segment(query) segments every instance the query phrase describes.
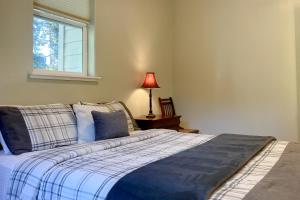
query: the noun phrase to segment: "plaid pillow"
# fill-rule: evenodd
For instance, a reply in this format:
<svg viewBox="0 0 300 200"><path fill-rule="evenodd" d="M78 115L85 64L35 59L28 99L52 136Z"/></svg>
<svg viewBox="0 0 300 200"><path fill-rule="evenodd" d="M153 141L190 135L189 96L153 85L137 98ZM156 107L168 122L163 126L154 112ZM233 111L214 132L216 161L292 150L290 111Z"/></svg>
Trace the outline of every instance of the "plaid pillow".
<svg viewBox="0 0 300 200"><path fill-rule="evenodd" d="M133 117L131 113L125 104L121 101L115 101L108 103L92 103L84 102L80 101L81 105L88 105L92 106L92 105L96 106L98 105L105 106L112 112L122 110L125 112L127 120L128 126L128 131L131 132L136 130L140 130Z"/></svg>
<svg viewBox="0 0 300 200"><path fill-rule="evenodd" d="M35 151L49 149L61 146L70 145L77 142L77 136L76 119L72 109L69 105L57 104L50 105L28 106L4 107L0 107L0 128L3 137L10 150L13 154L18 154L30 151Z"/></svg>

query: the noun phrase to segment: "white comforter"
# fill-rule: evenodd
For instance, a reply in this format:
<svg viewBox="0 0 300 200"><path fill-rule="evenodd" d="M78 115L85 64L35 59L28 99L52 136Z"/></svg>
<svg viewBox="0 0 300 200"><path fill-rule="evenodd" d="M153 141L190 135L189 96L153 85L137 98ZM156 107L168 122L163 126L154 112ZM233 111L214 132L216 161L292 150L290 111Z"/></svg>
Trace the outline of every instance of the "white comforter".
<svg viewBox="0 0 300 200"><path fill-rule="evenodd" d="M213 138L215 136L200 134L182 134L174 131L166 130L150 130L148 131L141 131L132 136L122 138L107 140L86 144L81 144L39 152L24 161L15 168L10 177L10 186L7 194L8 199L85 199L104 199L112 187L120 178L134 170L147 164L203 143ZM249 190L263 178L278 160L285 147L288 142L273 142L262 152L257 156L242 170L214 193L211 199L242 199Z"/></svg>
<svg viewBox="0 0 300 200"><path fill-rule="evenodd" d="M22 154L17 156L15 155L6 155L3 150L1 151L0 152L0 200L2 200L6 199L6 193L10 185L10 178L13 171L18 165L39 152L31 152Z"/></svg>

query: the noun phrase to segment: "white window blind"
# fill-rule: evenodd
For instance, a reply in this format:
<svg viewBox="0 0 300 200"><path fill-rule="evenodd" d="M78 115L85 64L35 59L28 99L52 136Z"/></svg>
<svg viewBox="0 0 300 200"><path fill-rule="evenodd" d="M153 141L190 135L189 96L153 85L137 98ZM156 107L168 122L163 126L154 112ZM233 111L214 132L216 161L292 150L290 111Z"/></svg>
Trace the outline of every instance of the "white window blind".
<svg viewBox="0 0 300 200"><path fill-rule="evenodd" d="M61 13L82 19L86 21L90 21L90 0L34 0L34 3L35 7L40 7L55 11L56 12L61 12Z"/></svg>

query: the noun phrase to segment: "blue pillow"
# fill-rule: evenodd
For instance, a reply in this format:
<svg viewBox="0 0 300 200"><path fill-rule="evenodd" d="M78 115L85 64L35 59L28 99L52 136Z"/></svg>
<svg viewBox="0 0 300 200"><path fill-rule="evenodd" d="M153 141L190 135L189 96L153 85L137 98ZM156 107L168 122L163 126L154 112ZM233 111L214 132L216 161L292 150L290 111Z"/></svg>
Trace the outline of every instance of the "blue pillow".
<svg viewBox="0 0 300 200"><path fill-rule="evenodd" d="M120 110L118 111L112 112L106 113L108 112L101 112L93 111L91 112L94 120L95 128L95 140L102 140L121 137L129 136L127 119L125 114L124 111Z"/></svg>

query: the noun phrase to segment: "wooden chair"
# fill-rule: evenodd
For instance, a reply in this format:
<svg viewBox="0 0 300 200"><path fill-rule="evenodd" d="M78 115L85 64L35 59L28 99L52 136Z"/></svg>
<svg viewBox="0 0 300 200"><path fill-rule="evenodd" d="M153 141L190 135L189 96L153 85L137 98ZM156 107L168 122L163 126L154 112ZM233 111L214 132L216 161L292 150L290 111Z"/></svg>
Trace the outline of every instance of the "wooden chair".
<svg viewBox="0 0 300 200"><path fill-rule="evenodd" d="M173 97L165 98L160 98L159 96L159 102L161 110L162 116L163 117L171 117L176 116L176 114L174 104L172 98ZM190 133L199 133L199 130L195 129L187 129L183 128L178 125L179 127L179 132Z"/></svg>
<svg viewBox="0 0 300 200"><path fill-rule="evenodd" d="M172 98L173 97L167 98L164 99L159 97L159 102L161 110L162 116L165 117L171 117L176 115L176 114Z"/></svg>

